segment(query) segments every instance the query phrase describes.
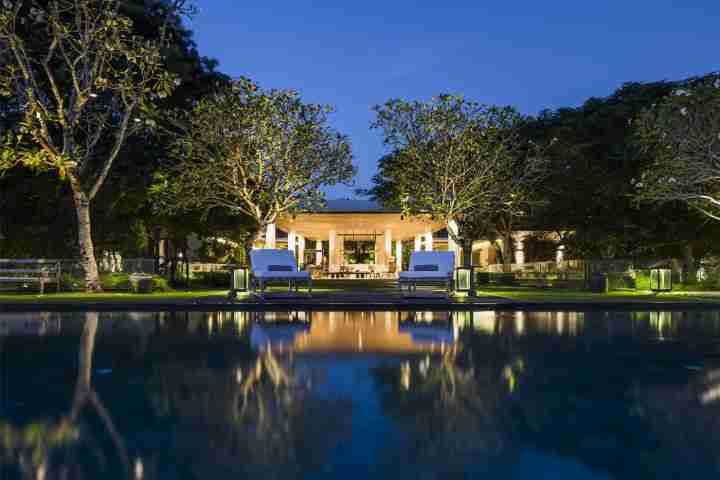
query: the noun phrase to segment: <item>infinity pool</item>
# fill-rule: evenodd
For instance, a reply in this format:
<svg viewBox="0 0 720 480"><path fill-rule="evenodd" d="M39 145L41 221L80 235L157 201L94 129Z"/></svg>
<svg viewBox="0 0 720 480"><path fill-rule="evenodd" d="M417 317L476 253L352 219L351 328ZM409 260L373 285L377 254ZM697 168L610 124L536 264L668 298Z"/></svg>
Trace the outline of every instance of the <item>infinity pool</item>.
<svg viewBox="0 0 720 480"><path fill-rule="evenodd" d="M28 313L0 314L1 383L0 410L0 479L274 479L462 479L466 478L539 479L705 479L720 475L720 312L297 312Z"/></svg>

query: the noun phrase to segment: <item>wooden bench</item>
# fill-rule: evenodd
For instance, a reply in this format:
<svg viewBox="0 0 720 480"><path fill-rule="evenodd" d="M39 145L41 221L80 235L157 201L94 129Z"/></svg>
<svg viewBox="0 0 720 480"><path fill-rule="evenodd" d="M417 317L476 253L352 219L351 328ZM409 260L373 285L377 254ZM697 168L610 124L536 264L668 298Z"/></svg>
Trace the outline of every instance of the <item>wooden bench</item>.
<svg viewBox="0 0 720 480"><path fill-rule="evenodd" d="M0 259L0 283L19 285L23 285L33 283L39 284L40 294L44 294L46 284L51 283L55 283L58 291L60 291L61 275L61 269L60 262L56 260L48 260L40 259L36 260L24 259Z"/></svg>

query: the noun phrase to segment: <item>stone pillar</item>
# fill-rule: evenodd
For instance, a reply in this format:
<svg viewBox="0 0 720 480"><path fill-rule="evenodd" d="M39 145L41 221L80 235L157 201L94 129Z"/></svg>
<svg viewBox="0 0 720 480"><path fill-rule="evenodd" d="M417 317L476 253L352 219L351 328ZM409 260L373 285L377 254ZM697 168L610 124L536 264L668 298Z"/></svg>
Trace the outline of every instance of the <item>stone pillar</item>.
<svg viewBox="0 0 720 480"><path fill-rule="evenodd" d="M267 226L265 245L265 248L272 249L276 248L276 226L274 223Z"/></svg>
<svg viewBox="0 0 720 480"><path fill-rule="evenodd" d="M331 272L335 271L337 263L336 257L337 239L336 230L330 230L329 235L329 240L328 263L328 267Z"/></svg>
<svg viewBox="0 0 720 480"><path fill-rule="evenodd" d="M563 245L559 245L556 250L556 263L559 264L563 262L564 260L565 250L565 246Z"/></svg>
<svg viewBox="0 0 720 480"><path fill-rule="evenodd" d="M322 241L320 240L316 240L316 259L315 261L317 266L321 266L322 264L323 257L322 248Z"/></svg>
<svg viewBox="0 0 720 480"><path fill-rule="evenodd" d="M523 265L525 263L524 242L522 237L517 237L514 242L515 246L514 256L515 258L515 264L519 265Z"/></svg>
<svg viewBox="0 0 720 480"><path fill-rule="evenodd" d="M385 261L384 265L389 266L389 258L393 255L392 248L392 232L390 229L386 229L384 235L384 243Z"/></svg>
<svg viewBox="0 0 720 480"><path fill-rule="evenodd" d="M414 238L414 251L421 251L422 239L422 235L416 235Z"/></svg>

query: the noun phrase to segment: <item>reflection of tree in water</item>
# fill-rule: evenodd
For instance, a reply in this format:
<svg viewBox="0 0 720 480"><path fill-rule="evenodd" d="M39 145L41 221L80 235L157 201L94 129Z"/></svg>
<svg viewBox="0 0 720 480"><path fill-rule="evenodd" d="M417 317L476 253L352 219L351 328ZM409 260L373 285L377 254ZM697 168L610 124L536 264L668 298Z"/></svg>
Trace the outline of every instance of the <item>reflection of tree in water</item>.
<svg viewBox="0 0 720 480"><path fill-rule="evenodd" d="M110 470L118 460L127 477L132 475L125 443L118 432L110 415L91 382L93 356L98 325L98 313L88 312L85 316L85 321L79 348L79 368L70 410L57 421L35 421L26 426L19 427L5 422L0 423L0 445L2 449L2 460L11 471L24 478L42 480L96 478L104 470ZM103 436L97 436L93 422L96 418L102 427ZM112 454L103 446L105 438L109 438L112 446ZM87 418L91 412L95 418Z"/></svg>
<svg viewBox="0 0 720 480"><path fill-rule="evenodd" d="M644 419L657 442L656 458L665 460L656 462L659 466L654 478L678 478L682 476L689 478L717 478L720 473L720 369L716 368L694 374L685 385L658 385L638 388L635 414Z"/></svg>
<svg viewBox="0 0 720 480"><path fill-rule="evenodd" d="M384 408L398 423L404 440L398 451L393 450L391 456L404 460L404 471L413 464L420 473L429 467L435 470L444 469L444 473L462 472L468 465L480 463L507 453L511 438L509 415L506 401L511 382L502 368L474 367L470 352L456 345L438 356L403 362L398 366L387 366L376 369L376 377L382 386ZM510 372L518 367L507 365ZM512 382L517 382L515 371Z"/></svg>
<svg viewBox="0 0 720 480"><path fill-rule="evenodd" d="M193 478L224 478L233 475L262 474L263 478L272 478L320 468L324 463L328 452L342 437L349 436L351 409L349 403L341 400L319 398L311 392L312 380L298 373L290 362L284 362L268 349L246 364L230 369L217 370L166 365L158 369L151 386L158 414L170 417L176 425L172 437L172 455L185 458Z"/></svg>
<svg viewBox="0 0 720 480"><path fill-rule="evenodd" d="M636 337L592 334L594 336L575 340L543 336L515 340L514 348L523 352L526 364L521 386L512 397L517 439L550 455L571 458L618 479L634 479L717 478L720 455L719 410L702 404L703 395L712 391L712 384L690 379L697 374L693 369L705 364L717 355L716 342L699 340L670 342L645 341Z"/></svg>

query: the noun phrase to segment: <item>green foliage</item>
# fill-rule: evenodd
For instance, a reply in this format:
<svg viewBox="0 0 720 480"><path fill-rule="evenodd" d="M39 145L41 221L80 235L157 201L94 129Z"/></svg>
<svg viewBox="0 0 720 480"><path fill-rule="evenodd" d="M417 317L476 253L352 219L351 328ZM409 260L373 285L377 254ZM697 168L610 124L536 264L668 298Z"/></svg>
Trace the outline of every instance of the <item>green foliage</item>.
<svg viewBox="0 0 720 480"><path fill-rule="evenodd" d="M88 292L100 289L92 235L91 203L105 183L116 160L129 135L149 128L153 122L138 115L152 113L157 98L166 98L175 86L175 76L165 67L162 49L166 39L166 23L159 25L157 39L148 39L134 33L132 20L121 12L122 0L51 0L44 2L19 0L0 3L0 94L15 106L19 117L11 131L15 138L4 143L0 159L0 169L6 170L21 165L33 170L55 172L60 179L67 179L72 191L78 222L78 244ZM170 9L163 16L171 18L177 13Z"/></svg>
<svg viewBox="0 0 720 480"><path fill-rule="evenodd" d="M720 220L720 145L720 73L679 83L671 94L649 108L641 115L635 125L640 144L653 157L653 161L633 183L637 189L635 197L638 202L683 202L698 210L711 219Z"/></svg>
<svg viewBox="0 0 720 480"><path fill-rule="evenodd" d="M152 256L153 243L161 231L170 238L185 236L188 231L205 229L197 215L184 214L180 219L157 215L150 207L147 188L165 155L168 139L163 133L170 125L161 109L188 108L197 98L228 78L216 71L217 62L199 55L190 31L182 25L181 11L173 11L168 1L131 0L121 3L120 13L131 19L132 34L155 43L164 39L162 51L167 69L178 81L171 95L164 99L154 98L139 117L143 122L133 122L132 133L136 141L126 142L118 155L104 185L93 202L93 239L99 252L118 251L124 256ZM20 164L15 149L26 149L25 157L29 156L32 149L42 154L43 150L33 144L30 138L18 129L22 118L19 97L0 97L0 137L6 142L0 152L6 161L0 176L0 230L6 239L0 241L0 255L21 258L51 257L63 259L77 255L75 216L70 198L70 186L67 181L57 182L57 171L27 169L27 162ZM103 135L97 147L98 153L109 152L114 135ZM93 99L105 106L108 97L99 95ZM157 123L157 128L151 128L148 123ZM48 163L37 161L37 166ZM208 228L217 228L213 222Z"/></svg>
<svg viewBox="0 0 720 480"><path fill-rule="evenodd" d="M103 289L109 291L130 291L132 287L129 274L124 273L108 273L100 275ZM153 291L167 292L172 290L169 285L167 280L160 276L154 275L151 279Z"/></svg>
<svg viewBox="0 0 720 480"><path fill-rule="evenodd" d="M127 274L119 273L107 273L100 276L101 284L104 290L112 291L113 290L130 290L131 286L129 277Z"/></svg>
<svg viewBox="0 0 720 480"><path fill-rule="evenodd" d="M152 288L154 292L169 292L173 290L170 286L167 279L156 275L152 277Z"/></svg>
<svg viewBox="0 0 720 480"><path fill-rule="evenodd" d="M577 108L565 108L544 112L529 125L529 133L541 143L557 137L557 143L548 151L553 167L544 187L547 202L533 212L531 227L557 231L562 234L568 258L631 258L635 256L652 256L665 257L680 256L683 247L690 241L698 252L712 248L713 229L697 215L681 205L662 205L635 202L636 183L655 161L653 153L638 142L635 124L637 118L653 105L662 103L683 82L657 82L653 83L627 83L607 98L592 98Z"/></svg>
<svg viewBox="0 0 720 480"><path fill-rule="evenodd" d="M129 132L138 128L140 123L130 121L139 109L151 109L153 98L167 96L174 87L174 76L164 68L161 46L165 34L160 33L161 41L148 40L134 33L132 20L119 12L120 2L116 0L51 0L44 6L21 0L8 3L0 9L0 41L5 45L3 66L0 70L0 90L5 97L16 95L23 100L22 117L13 140L5 142L0 167L6 169L20 163L30 168L55 170L62 179L69 174L85 185L92 199L103 183L108 170ZM110 132L115 132L115 144L109 151L102 149L100 140ZM91 176L82 174L92 167Z"/></svg>
<svg viewBox="0 0 720 480"><path fill-rule="evenodd" d="M63 273L61 276L61 291L76 291L84 289L84 283L82 279L68 273Z"/></svg>
<svg viewBox="0 0 720 480"><path fill-rule="evenodd" d="M219 89L197 102L192 111L178 120L183 126L177 135L173 155L177 163L165 178L160 178L155 191L168 197L157 206L172 213L185 210L198 210L208 215L215 211L252 219L254 226L251 233L256 233L265 225L274 222L278 215L319 205L323 199L321 187L349 181L355 173L349 142L346 137L332 130L328 124L329 107L304 103L294 91L263 90L248 80L242 79Z"/></svg>
<svg viewBox="0 0 720 480"><path fill-rule="evenodd" d="M230 276L229 272L216 271L218 272L203 272L195 273L191 281L190 286L194 288L229 288L230 284Z"/></svg>
<svg viewBox="0 0 720 480"><path fill-rule="evenodd" d="M384 142L393 152L380 160L380 171L374 178L375 186L367 193L389 206L399 206L406 214L431 217L454 227L447 229L454 240L464 245L473 239L492 235L493 228L500 230L498 225L503 224L503 235L512 230L512 219L526 217L531 206L540 200L540 185L546 174L545 148L533 142L523 133L527 120L511 107L489 106L466 100L460 96L442 95L427 102L392 100L381 106L374 107L376 118L373 127L383 131ZM464 256L469 262L470 254Z"/></svg>

